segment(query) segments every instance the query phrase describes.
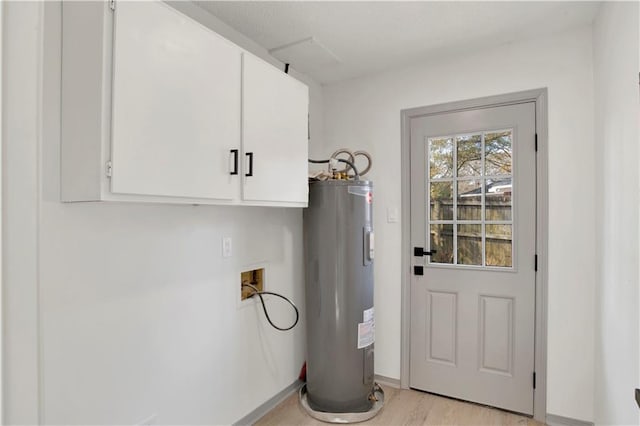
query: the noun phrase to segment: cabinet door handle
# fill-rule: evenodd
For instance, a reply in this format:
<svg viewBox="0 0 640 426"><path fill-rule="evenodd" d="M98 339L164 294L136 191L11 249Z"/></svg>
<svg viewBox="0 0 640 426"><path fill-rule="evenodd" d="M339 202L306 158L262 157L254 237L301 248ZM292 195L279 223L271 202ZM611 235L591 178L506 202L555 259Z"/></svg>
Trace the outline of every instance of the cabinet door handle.
<svg viewBox="0 0 640 426"><path fill-rule="evenodd" d="M249 152L245 154L248 157L249 161L248 173L245 174L246 178L247 177L253 176L253 153L251 152Z"/></svg>
<svg viewBox="0 0 640 426"><path fill-rule="evenodd" d="M233 149L229 151L233 154L234 158L234 164L233 169L230 173L230 175L238 175L238 153L239 153L238 149Z"/></svg>

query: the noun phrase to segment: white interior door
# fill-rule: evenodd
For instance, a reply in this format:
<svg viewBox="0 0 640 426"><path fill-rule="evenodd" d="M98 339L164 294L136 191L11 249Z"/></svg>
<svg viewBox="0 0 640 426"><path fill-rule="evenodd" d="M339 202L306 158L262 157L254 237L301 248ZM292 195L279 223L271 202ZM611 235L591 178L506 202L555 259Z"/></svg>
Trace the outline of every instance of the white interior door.
<svg viewBox="0 0 640 426"><path fill-rule="evenodd" d="M243 58L243 134L244 170L243 199L255 201L276 201L307 203L308 199L308 94L308 87L275 67L254 56L245 54Z"/></svg>
<svg viewBox="0 0 640 426"><path fill-rule="evenodd" d="M235 153L230 150L240 149L241 53L239 48L162 2L123 2L117 2L115 13L112 118L112 171L111 189L115 193L222 199L232 199L238 195L239 174L233 174Z"/></svg>
<svg viewBox="0 0 640 426"><path fill-rule="evenodd" d="M535 158L535 103L520 104L417 117L411 120L411 237L414 268L411 283L411 322L410 387L418 389L533 415L534 337L535 313L535 213L536 209ZM432 255L416 256L413 247L423 248Z"/></svg>

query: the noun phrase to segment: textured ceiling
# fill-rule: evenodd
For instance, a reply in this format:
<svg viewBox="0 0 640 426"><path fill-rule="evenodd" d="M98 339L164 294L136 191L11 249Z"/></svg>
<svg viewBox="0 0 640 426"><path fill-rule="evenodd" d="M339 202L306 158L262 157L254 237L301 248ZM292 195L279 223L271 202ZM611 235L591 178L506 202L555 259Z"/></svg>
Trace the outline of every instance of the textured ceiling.
<svg viewBox="0 0 640 426"><path fill-rule="evenodd" d="M312 37L339 59L338 63L319 66L291 61L292 68L305 69L306 73L320 83L333 82L423 61L432 60L455 53L459 54L541 35L553 33L592 22L600 3L596 2L491 2L361 1L337 2L323 1L197 1L198 4L235 29L268 50ZM299 61L310 61L309 55Z"/></svg>

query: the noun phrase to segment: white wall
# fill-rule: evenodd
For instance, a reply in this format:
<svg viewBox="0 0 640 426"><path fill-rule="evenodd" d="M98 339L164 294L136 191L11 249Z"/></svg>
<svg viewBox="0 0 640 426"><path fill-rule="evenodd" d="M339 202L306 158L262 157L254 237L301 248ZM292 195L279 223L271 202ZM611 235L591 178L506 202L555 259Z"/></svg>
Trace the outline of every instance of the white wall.
<svg viewBox="0 0 640 426"><path fill-rule="evenodd" d="M3 104L2 165L3 249L3 273L2 278L3 302L3 420L5 425L18 421L28 424L38 424L39 391L38 358L38 277L37 256L38 188L37 155L40 138L40 117L38 107L40 101L39 62L41 35L39 25L41 5L32 2L16 8L16 3L3 2L4 11L2 100Z"/></svg>
<svg viewBox="0 0 640 426"><path fill-rule="evenodd" d="M2 108L3 98L2 84L3 78L3 27L4 5L0 3L0 239L1 241L3 216L2 195L2 151L3 129L3 121L2 123L3 112ZM2 366L3 364L3 339L0 335L0 383L4 383L3 377L4 377ZM3 410L3 403L4 399L3 392L3 386L0 386L0 423L4 417ZM4 317L2 309L2 291L0 291L0 330L4 329ZM2 245L0 242L0 289L1 287L3 271L2 252Z"/></svg>
<svg viewBox="0 0 640 426"><path fill-rule="evenodd" d="M154 424L225 424L238 420L297 379L304 357L304 320L294 331L282 333L269 327L260 308L253 300L238 308L239 270L254 264L267 264L267 288L290 296L298 305L304 301L302 259L302 210L294 209L94 203L59 203L60 65L60 4L8 2L5 39L7 67L5 111L11 112L4 135L5 269L4 279L5 339L5 423L112 424L137 424L155 414ZM293 319L289 307L273 303L273 320L284 323ZM232 236L234 256L225 260L221 255L221 237Z"/></svg>
<svg viewBox="0 0 640 426"><path fill-rule="evenodd" d="M593 103L591 28L586 27L555 36L506 45L468 55L448 58L408 68L329 85L324 89L325 139L325 155L342 146L371 151L375 162L371 176L375 190L374 217L378 243L375 268L376 290L376 373L393 378L400 378L401 227L400 223L386 223L387 208L401 206L400 159L400 113L402 109L544 87L548 88L549 110L549 192L550 212L549 235L548 386L547 411L553 414L585 420L593 420L593 347L595 266L595 226Z"/></svg>
<svg viewBox="0 0 640 426"><path fill-rule="evenodd" d="M597 202L597 252L598 266L596 299L596 319L595 420L597 424L640 424L639 410L633 398L633 389L640 386L640 368L638 315L639 279L639 245L638 240L640 191L638 166L640 137L639 126L640 109L638 81L639 63L639 7L637 2L622 3L612 2L602 4L594 25L593 43L594 59L596 156L599 160L595 169Z"/></svg>

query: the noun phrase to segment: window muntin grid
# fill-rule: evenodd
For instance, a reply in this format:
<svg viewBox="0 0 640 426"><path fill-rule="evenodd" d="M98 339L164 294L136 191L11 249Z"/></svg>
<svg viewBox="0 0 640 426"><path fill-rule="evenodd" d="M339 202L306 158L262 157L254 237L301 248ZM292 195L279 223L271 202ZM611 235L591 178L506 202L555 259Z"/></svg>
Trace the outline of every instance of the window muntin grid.
<svg viewBox="0 0 640 426"><path fill-rule="evenodd" d="M429 265L445 265L461 267L513 269L513 129L500 129L427 138L427 215L429 247L438 251L429 260Z"/></svg>

